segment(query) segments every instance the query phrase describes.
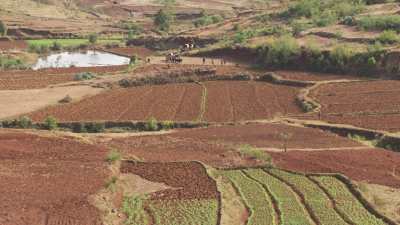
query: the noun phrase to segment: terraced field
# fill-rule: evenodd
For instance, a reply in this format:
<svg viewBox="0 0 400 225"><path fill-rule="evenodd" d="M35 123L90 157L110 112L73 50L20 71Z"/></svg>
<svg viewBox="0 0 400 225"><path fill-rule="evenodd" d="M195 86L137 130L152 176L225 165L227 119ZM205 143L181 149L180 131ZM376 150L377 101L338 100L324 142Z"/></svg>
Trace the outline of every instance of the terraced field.
<svg viewBox="0 0 400 225"><path fill-rule="evenodd" d="M72 68L68 68L46 69L36 71L32 70L0 71L0 90L16 90L33 89L44 88L50 85L59 84L74 81L74 74L82 72L91 72L99 74L108 73L112 73L124 70L127 66L109 66L107 67L99 67L77 68L79 67Z"/></svg>
<svg viewBox="0 0 400 225"><path fill-rule="evenodd" d="M204 167L199 163L193 162L171 163L140 163L124 162L121 169L122 173L132 173L150 181L155 182L164 183L171 188L161 191L155 192L147 196L138 197L124 203L132 206L136 206L135 210L130 211L132 216L128 218L127 224L134 224L173 225L177 224L188 225L200 224L209 225L217 225L219 218L218 214L219 208L219 194L216 187L215 181L208 176ZM125 199L130 198L130 196L125 196Z"/></svg>
<svg viewBox="0 0 400 225"><path fill-rule="evenodd" d="M365 208L356 197L352 194L343 182L332 176L308 176L296 174L276 169L245 169L241 170L222 170L218 171L219 176L225 177L228 181L232 183L236 190L238 195L242 198L249 212L249 215L246 224L271 224L300 225L313 224L336 225L357 224L361 225L366 224L386 224L382 220Z"/></svg>
<svg viewBox="0 0 400 225"><path fill-rule="evenodd" d="M298 89L285 86L272 85L267 83L249 82L242 82L206 82L203 86L196 84L184 83L186 84L174 84L158 86L146 86L131 88L112 90L96 96L88 98L76 103L51 107L35 112L30 115L34 121L41 121L49 115L55 116L60 121L97 121L102 120L113 121L146 120L153 116L160 120L187 121L203 120L213 122L220 122L239 121L261 119L269 119L276 115L281 115L292 113L298 113L302 112L295 102L295 96ZM206 105L203 113L201 109L201 105ZM205 98L201 97L204 93L208 93ZM203 91L204 86L208 91ZM202 103L203 98L206 102Z"/></svg>
<svg viewBox="0 0 400 225"><path fill-rule="evenodd" d="M395 80L387 80L383 81L356 82L344 83L340 83L323 85L312 92L312 97L322 104L322 120L335 123L348 124L366 128L384 130L393 132L400 131L400 100L399 96L400 90L400 82Z"/></svg>

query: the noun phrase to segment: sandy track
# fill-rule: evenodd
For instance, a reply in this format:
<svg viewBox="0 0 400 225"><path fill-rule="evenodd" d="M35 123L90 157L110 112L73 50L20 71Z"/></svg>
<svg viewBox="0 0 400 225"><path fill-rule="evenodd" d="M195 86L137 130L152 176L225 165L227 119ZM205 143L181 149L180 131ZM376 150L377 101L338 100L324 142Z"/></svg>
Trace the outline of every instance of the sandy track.
<svg viewBox="0 0 400 225"><path fill-rule="evenodd" d="M53 104L57 104L59 100L63 98L67 95L71 96L73 100L77 100L86 96L90 95L94 95L99 93L104 90L100 88L95 88L88 86L80 85L82 86L71 86L48 88L43 89L21 90L4 90L0 91L0 103L1 107L0 114L0 118L6 118L28 113Z"/></svg>

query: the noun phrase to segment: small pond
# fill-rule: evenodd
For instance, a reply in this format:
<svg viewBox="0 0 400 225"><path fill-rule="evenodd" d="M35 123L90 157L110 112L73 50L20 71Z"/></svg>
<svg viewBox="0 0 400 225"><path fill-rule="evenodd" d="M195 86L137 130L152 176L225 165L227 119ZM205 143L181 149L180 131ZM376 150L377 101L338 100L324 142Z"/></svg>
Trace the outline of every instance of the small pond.
<svg viewBox="0 0 400 225"><path fill-rule="evenodd" d="M119 56L114 54L98 51L93 51L89 51L81 52L66 52L53 54L43 57L39 58L35 65L31 66L33 70L48 68L62 68L74 66L75 67L91 67L106 66L125 65L129 64L130 59L126 57Z"/></svg>

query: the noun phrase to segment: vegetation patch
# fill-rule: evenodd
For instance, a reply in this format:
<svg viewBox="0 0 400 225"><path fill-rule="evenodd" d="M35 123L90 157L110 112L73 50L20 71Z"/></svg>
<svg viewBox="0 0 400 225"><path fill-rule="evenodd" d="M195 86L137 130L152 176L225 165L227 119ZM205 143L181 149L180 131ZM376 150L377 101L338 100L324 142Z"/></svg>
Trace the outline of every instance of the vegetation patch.
<svg viewBox="0 0 400 225"><path fill-rule="evenodd" d="M267 225L276 224L276 217L272 203L272 202L262 185L251 179L246 176L242 171L238 170L234 170L230 171L221 171L221 174L229 179L233 184L240 194L244 201L250 212L250 215L248 219L247 224L252 225Z"/></svg>
<svg viewBox="0 0 400 225"><path fill-rule="evenodd" d="M192 225L196 224L207 225L216 225L218 218L217 211L218 213L218 201L211 199L209 200L153 200L149 201L149 211L154 218L154 223L152 224L159 225Z"/></svg>
<svg viewBox="0 0 400 225"><path fill-rule="evenodd" d="M301 224L303 225L312 224L311 219L308 215L306 210L299 200L295 193L285 184L278 179L266 173L261 169L249 169L245 171L246 173L268 188L273 196L276 200L279 209L281 214L281 224L290 225L296 225Z"/></svg>
<svg viewBox="0 0 400 225"><path fill-rule="evenodd" d="M340 215L336 212L332 206L332 203L328 196L315 184L306 177L304 176L291 173L275 169L269 170L269 172L273 175L283 180L293 187L297 191L303 196L306 205L309 209L314 215L316 219L320 224L335 225L345 225L347 224Z"/></svg>
<svg viewBox="0 0 400 225"><path fill-rule="evenodd" d="M330 176L315 176L311 178L315 180L330 194L334 200L337 207L339 211L355 224L387 224L373 215L372 215L354 196L342 182L335 178Z"/></svg>
<svg viewBox="0 0 400 225"><path fill-rule="evenodd" d="M248 157L259 160L268 166L272 166L272 159L270 155L265 151L258 148L254 147L250 145L241 145L238 149L238 150L242 156L243 157Z"/></svg>

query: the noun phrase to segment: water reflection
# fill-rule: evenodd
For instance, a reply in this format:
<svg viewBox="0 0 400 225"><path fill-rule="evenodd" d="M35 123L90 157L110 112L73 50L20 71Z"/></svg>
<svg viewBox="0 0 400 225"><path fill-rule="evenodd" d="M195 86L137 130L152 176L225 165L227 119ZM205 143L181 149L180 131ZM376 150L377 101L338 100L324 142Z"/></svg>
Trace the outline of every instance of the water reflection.
<svg viewBox="0 0 400 225"><path fill-rule="evenodd" d="M79 67L94 67L101 66L124 65L129 64L129 58L120 56L113 54L104 52L96 51L90 51L83 52L66 52L54 54L38 59L37 63L31 68L35 70L47 68L53 68L72 67L70 66Z"/></svg>

